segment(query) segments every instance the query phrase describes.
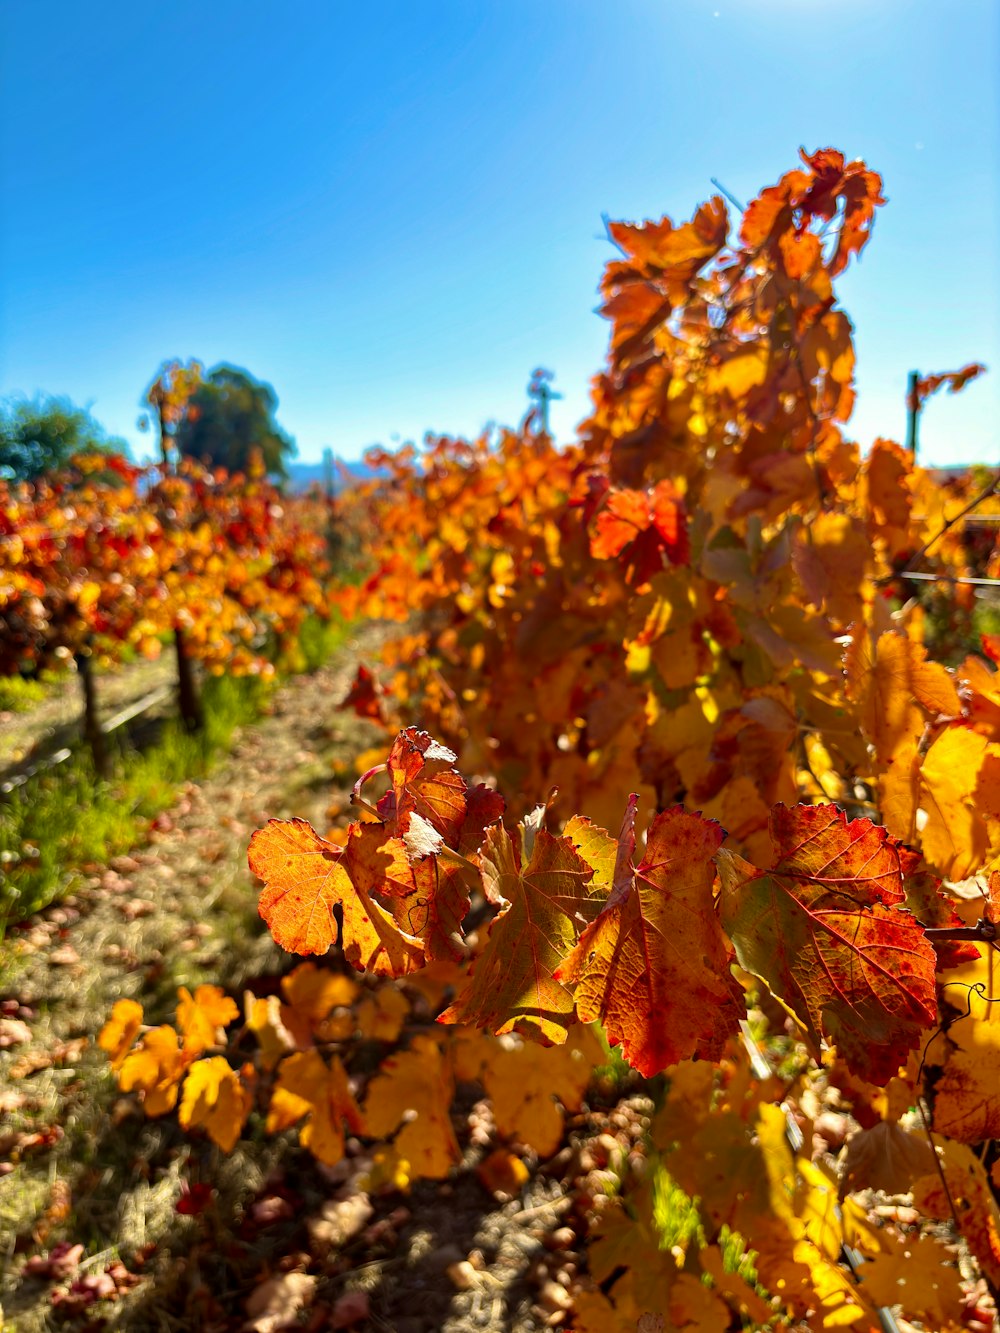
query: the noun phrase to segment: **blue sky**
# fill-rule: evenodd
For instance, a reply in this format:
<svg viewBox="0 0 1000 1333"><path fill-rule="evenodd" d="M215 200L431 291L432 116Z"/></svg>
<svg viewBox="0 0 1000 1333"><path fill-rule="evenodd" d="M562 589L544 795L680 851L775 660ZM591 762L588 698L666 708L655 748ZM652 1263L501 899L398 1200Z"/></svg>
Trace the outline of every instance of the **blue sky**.
<svg viewBox="0 0 1000 1333"><path fill-rule="evenodd" d="M841 297L857 324L859 403L850 431L865 444L878 435L903 437L905 376L985 360L992 373L957 397L937 397L923 416L921 450L926 461L1000 461L997 385L1000 381L1000 4L983 0L579 0L389 0L370 8L327 0L2 0L0 95L0 393L68 393L141 453L149 444L135 429L142 391L167 356L234 362L275 385L280 420L310 461L328 444L350 459L371 443L421 437L426 430L474 433L487 421L517 421L533 366L553 367L564 399L552 412L561 439L587 411L589 378L603 363L607 327L595 313L597 279L611 253L600 218L685 217L712 191L711 175L744 200L795 164L798 147L836 146L882 172L889 201L862 262L842 281Z"/></svg>

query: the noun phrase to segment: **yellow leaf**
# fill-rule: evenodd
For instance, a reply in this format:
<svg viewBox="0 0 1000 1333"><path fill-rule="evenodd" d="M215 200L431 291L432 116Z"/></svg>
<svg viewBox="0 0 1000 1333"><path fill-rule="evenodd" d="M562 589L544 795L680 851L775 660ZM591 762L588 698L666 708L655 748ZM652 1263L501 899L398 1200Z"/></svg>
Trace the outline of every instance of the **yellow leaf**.
<svg viewBox="0 0 1000 1333"><path fill-rule="evenodd" d="M185 1082L178 1118L183 1128L203 1127L213 1141L227 1153L232 1151L249 1114L252 1100L250 1092L242 1086L238 1076L223 1056L218 1056L207 1059L199 1060L190 1066Z"/></svg>
<svg viewBox="0 0 1000 1333"><path fill-rule="evenodd" d="M272 1070L283 1056L295 1047L295 1039L282 1022L280 1001L276 995L263 998L254 997L248 990L244 996L245 1020L248 1029L256 1035L261 1053L261 1059L264 1070Z"/></svg>
<svg viewBox="0 0 1000 1333"><path fill-rule="evenodd" d="M282 990L288 1003L282 1007L281 1018L299 1046L311 1045L316 1027L337 1007L351 1005L358 993L358 984L348 977L308 961L299 965L282 980Z"/></svg>
<svg viewBox="0 0 1000 1333"><path fill-rule="evenodd" d="M935 1084L934 1129L960 1142L973 1144L1000 1137L1000 1022L970 1017L953 1024L948 1033L949 1048L940 1077Z"/></svg>
<svg viewBox="0 0 1000 1333"><path fill-rule="evenodd" d="M145 1034L138 1048L126 1056L119 1071L119 1084L123 1091L140 1090L143 1095L143 1106L147 1115L154 1117L165 1114L176 1105L179 1085L188 1062L183 1051L179 1047L177 1033L173 1027L163 1025Z"/></svg>
<svg viewBox="0 0 1000 1333"><path fill-rule="evenodd" d="M398 1038L409 1011L409 1003L399 990L384 983L374 994L366 996L357 1007L357 1025L362 1038L393 1043Z"/></svg>
<svg viewBox="0 0 1000 1333"><path fill-rule="evenodd" d="M728 1307L693 1274L680 1273L671 1288L667 1307L672 1326L679 1330L694 1330L698 1333L724 1333L731 1327L731 1315Z"/></svg>
<svg viewBox="0 0 1000 1333"><path fill-rule="evenodd" d="M964 1298L960 1275L951 1252L936 1239L928 1235L896 1238L888 1230L883 1233L884 1253L875 1256L864 1264L862 1271L864 1289L876 1304L882 1306L901 1305L907 1318L921 1317L939 1330L951 1322L961 1324Z"/></svg>
<svg viewBox="0 0 1000 1333"><path fill-rule="evenodd" d="M492 1102L498 1132L534 1148L542 1157L551 1156L562 1139L564 1124L563 1110L578 1111L595 1066L605 1060L604 1050L587 1027L576 1027L565 1046L545 1048L530 1042L498 1051L482 1071L483 1085Z"/></svg>
<svg viewBox="0 0 1000 1333"><path fill-rule="evenodd" d="M735 402L745 398L750 391L764 382L767 376L767 355L765 350L756 347L752 350L738 352L707 372L706 387L709 394L727 393Z"/></svg>
<svg viewBox="0 0 1000 1333"><path fill-rule="evenodd" d="M408 1050L385 1061L379 1074L371 1080L365 1105L367 1132L374 1137L392 1135L402 1123L394 1141L396 1154L408 1164L410 1176L431 1179L442 1179L461 1156L451 1123L450 1106L455 1086L438 1042L430 1036L417 1036Z"/></svg>
<svg viewBox="0 0 1000 1333"><path fill-rule="evenodd" d="M177 1024L183 1036L184 1051L191 1058L220 1043L220 1030L240 1016L236 1003L218 987L211 985L198 986L193 997L185 986L178 989Z"/></svg>
<svg viewBox="0 0 1000 1333"><path fill-rule="evenodd" d="M329 1068L318 1051L311 1049L287 1057L281 1064L268 1113L266 1128L270 1134L287 1128L305 1116L310 1117L300 1132L300 1143L311 1151L316 1158L328 1165L333 1165L344 1157L344 1122L356 1133L364 1132L364 1122L349 1085L348 1077L339 1057L334 1056Z"/></svg>
<svg viewBox="0 0 1000 1333"><path fill-rule="evenodd" d="M987 742L983 737L964 727L954 726L941 733L930 747L923 762L921 803L927 814L927 822L921 833L921 846L927 860L941 877L956 880L967 878L981 868L986 856L988 845L986 824L976 809L973 800L977 775L985 757Z"/></svg>

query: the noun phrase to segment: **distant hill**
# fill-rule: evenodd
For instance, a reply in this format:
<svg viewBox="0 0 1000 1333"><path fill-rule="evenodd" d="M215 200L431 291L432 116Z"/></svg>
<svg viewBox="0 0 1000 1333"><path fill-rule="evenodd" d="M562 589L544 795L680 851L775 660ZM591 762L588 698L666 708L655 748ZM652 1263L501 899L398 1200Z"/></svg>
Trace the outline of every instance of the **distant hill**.
<svg viewBox="0 0 1000 1333"><path fill-rule="evenodd" d="M323 485L325 478L324 464L320 462L310 463L289 462L287 466L290 486L293 491L303 491L316 484ZM337 460L334 477L338 489L345 485L344 474L345 470L351 480L348 484L358 484L379 475L378 469L369 468L363 461L347 462Z"/></svg>

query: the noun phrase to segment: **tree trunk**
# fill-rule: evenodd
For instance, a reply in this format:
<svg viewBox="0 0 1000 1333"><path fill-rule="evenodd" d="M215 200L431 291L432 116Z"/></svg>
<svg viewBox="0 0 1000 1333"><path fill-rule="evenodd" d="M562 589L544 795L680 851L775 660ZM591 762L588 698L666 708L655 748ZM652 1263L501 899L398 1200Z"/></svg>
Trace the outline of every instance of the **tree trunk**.
<svg viewBox="0 0 1000 1333"><path fill-rule="evenodd" d="M97 710L97 698L92 666L92 660L88 649L77 653L75 658L82 689L84 705L83 730L92 754L95 771L99 777L105 778L109 775L108 757L104 733L101 727Z"/></svg>
<svg viewBox="0 0 1000 1333"><path fill-rule="evenodd" d="M186 729L192 733L201 731L204 724L204 717L194 677L192 662L187 652L183 632L179 629L175 629L175 643L178 683L178 699L180 715Z"/></svg>

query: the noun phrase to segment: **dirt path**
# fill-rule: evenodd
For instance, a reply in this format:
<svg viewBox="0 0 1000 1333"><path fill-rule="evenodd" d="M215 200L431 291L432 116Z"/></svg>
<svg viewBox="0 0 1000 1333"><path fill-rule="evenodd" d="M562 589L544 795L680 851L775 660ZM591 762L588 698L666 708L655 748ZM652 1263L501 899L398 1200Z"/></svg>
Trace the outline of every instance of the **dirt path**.
<svg viewBox="0 0 1000 1333"><path fill-rule="evenodd" d="M336 708L366 646L354 641L316 675L292 679L276 693L272 714L242 734L232 754L206 780L188 785L172 812L155 820L149 846L91 875L79 892L11 936L4 948L12 958L0 1020L0 1108L0 1161L13 1166L0 1180L1 1327L34 1333L54 1327L53 1279L25 1276L21 1254L44 1253L60 1240L84 1244L94 1274L120 1255L146 1279L107 1310L113 1327L127 1329L241 1328L247 1292L281 1261L281 1247L308 1244L300 1216L281 1211L272 1228L246 1238L247 1219L276 1182L302 1206L319 1210L344 1178L321 1168L293 1145L292 1137L241 1142L230 1158L180 1132L174 1116L149 1121L118 1093L106 1061L92 1043L117 997L140 999L149 1023L172 1018L178 986L214 981L238 996L244 983L281 970L283 959L260 925L245 853L250 833L270 816L303 816L323 828L331 799L350 786L358 752L385 743L384 733ZM361 1273L371 1301L372 1317L352 1327L413 1333L507 1328L524 1333L542 1327L532 1309L545 1259L544 1237L557 1226L567 1203L555 1181L535 1174L517 1199L500 1206L477 1183L471 1149L466 1171L447 1184L417 1184L411 1196L376 1201L376 1244L337 1269L334 1284ZM200 1173L215 1186L226 1229L241 1237L240 1261L223 1256L221 1240L206 1249L201 1220L176 1213L182 1180ZM476 1250L488 1257L490 1277L461 1290L445 1277L446 1269ZM234 1322L198 1321L199 1280L230 1287L221 1301Z"/></svg>

